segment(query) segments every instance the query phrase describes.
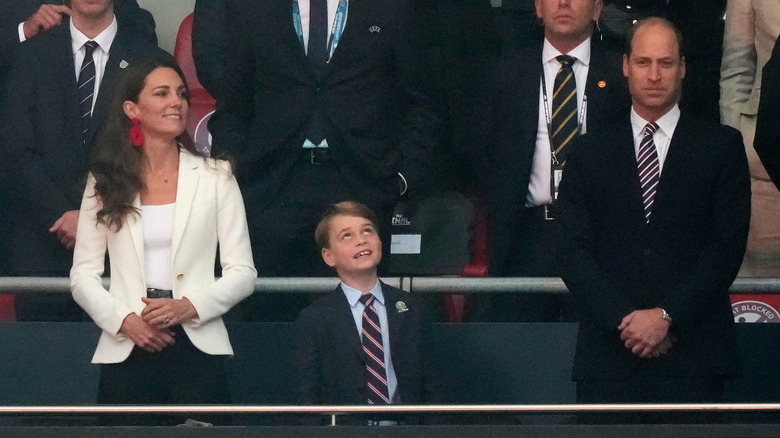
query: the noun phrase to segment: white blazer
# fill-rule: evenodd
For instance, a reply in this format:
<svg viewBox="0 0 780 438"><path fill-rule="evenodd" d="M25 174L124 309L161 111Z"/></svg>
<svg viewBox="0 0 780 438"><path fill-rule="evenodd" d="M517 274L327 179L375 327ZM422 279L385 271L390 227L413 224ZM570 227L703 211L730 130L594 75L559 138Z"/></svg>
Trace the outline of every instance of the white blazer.
<svg viewBox="0 0 780 438"><path fill-rule="evenodd" d="M227 162L199 157L183 151L179 155L179 171L172 245L173 298L188 298L198 312L198 318L182 323L182 327L194 345L203 352L214 355L232 355L233 351L221 316L237 303L252 294L256 275L251 250L243 201L238 185ZM130 313L140 314L145 305L140 299L145 296L143 228L140 216L140 197L136 197L134 205L139 208L139 215L128 216L119 232L109 231L105 225L97 223L96 215L102 205L95 195L95 179L90 175L82 202L78 224L73 266L70 275L72 296L103 331L93 358L92 363L117 363L126 360L134 346L132 340L118 332L123 321ZM101 278L106 250L109 254L111 279L109 291L103 288ZM219 243L222 277L215 281L214 264Z"/></svg>

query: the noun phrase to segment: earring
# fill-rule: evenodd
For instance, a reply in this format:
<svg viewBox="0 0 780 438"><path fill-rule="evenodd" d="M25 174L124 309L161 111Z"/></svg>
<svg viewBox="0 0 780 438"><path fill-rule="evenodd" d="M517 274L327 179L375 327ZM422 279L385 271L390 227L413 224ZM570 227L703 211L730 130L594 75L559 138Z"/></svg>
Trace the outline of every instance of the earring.
<svg viewBox="0 0 780 438"><path fill-rule="evenodd" d="M136 147L142 146L144 139L144 134L140 127L139 128L140 121L137 117L133 117L131 120L132 127L130 128L128 136L131 144Z"/></svg>

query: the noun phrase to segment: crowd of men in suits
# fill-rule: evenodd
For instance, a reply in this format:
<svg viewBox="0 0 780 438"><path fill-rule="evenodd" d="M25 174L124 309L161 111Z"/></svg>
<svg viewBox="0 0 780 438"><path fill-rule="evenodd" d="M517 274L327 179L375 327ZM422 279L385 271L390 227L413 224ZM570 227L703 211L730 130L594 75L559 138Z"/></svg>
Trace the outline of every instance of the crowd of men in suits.
<svg viewBox="0 0 780 438"><path fill-rule="evenodd" d="M212 155L231 157L246 205L255 264L261 276L330 276L311 234L326 206L348 199L368 205L380 217L379 239L390 249L389 220L393 208L402 198L425 196L454 173L463 177L484 197L491 226L489 274L499 276L561 276L572 292L572 300L497 296L473 303L469 317L474 321L578 320L580 327L574 373L580 401L719 401L725 379L734 374L736 358L727 289L740 269L750 226L750 182L743 138L735 129L722 126L682 86L685 77L703 72L692 68L701 53L687 50L683 36L671 21L655 17L632 27L622 55L594 37L604 6L603 0L534 0L543 38L525 47L497 46L488 2L462 2L461 16L487 17L471 35L489 50L481 52L445 45L449 23L456 22L452 7L431 1L266 0L197 0L193 33L193 51L200 80L217 99L217 110L208 125L213 136ZM117 73L137 58L168 55L156 47L153 18L133 0L71 0L67 6L30 1L2 3L0 75L5 76L0 113L0 133L6 152L0 180L9 208L4 229L9 273L22 276L65 276L69 272L84 173ZM778 179L777 102L761 100L755 145L775 183ZM38 303L19 300L20 319L73 318L60 311L71 304ZM257 309L273 309L276 318L293 319L306 304L255 297ZM82 73L92 61L94 93L78 102ZM779 64L769 61L763 79L777 81ZM485 68L461 67L465 59L476 60ZM672 13L681 2L664 2Z"/></svg>

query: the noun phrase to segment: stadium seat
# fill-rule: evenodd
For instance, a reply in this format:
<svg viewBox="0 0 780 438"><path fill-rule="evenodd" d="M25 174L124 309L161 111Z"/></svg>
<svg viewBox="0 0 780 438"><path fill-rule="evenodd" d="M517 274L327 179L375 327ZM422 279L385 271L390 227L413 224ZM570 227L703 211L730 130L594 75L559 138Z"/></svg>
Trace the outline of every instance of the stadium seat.
<svg viewBox="0 0 780 438"><path fill-rule="evenodd" d="M211 137L206 124L214 111L216 105L215 100L202 85L198 80L192 54L192 42L191 35L193 20L193 14L189 14L182 22L178 31L174 52L174 57L182 69L190 91L190 115L187 126L187 131L192 137L198 149L209 154L211 147Z"/></svg>

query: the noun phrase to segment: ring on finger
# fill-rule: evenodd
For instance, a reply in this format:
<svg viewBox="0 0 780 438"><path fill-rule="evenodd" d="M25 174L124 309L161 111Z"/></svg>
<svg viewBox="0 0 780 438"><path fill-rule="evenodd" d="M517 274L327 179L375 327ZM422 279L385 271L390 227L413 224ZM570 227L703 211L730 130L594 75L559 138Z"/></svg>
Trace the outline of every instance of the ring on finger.
<svg viewBox="0 0 780 438"><path fill-rule="evenodd" d="M168 324L170 321L171 320L167 317L166 316L162 322L162 324Z"/></svg>

